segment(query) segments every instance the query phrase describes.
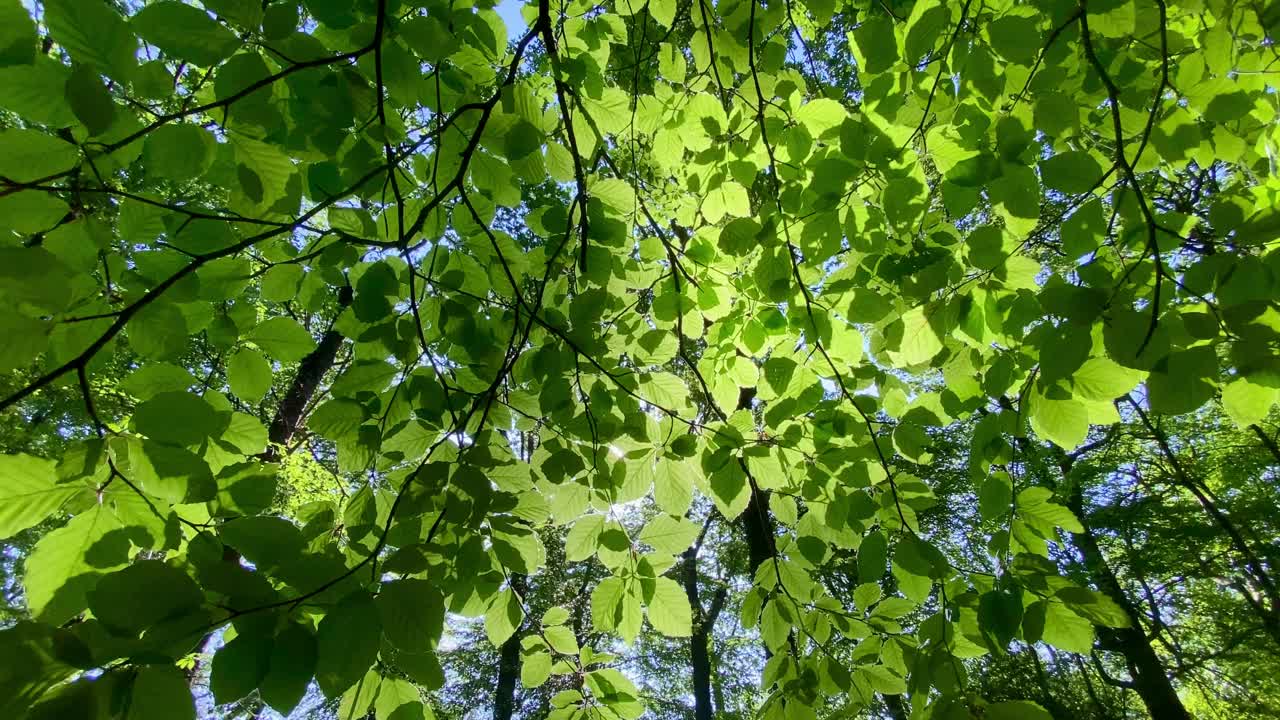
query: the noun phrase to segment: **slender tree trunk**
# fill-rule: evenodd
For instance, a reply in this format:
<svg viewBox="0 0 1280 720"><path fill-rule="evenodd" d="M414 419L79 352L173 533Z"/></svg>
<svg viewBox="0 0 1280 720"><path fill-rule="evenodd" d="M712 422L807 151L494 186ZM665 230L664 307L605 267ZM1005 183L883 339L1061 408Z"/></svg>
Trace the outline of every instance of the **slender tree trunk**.
<svg viewBox="0 0 1280 720"><path fill-rule="evenodd" d="M516 709L516 686L520 671L521 627L517 629L500 647L497 684L495 688L493 720L511 720ZM514 574L511 577L511 589L522 595L526 592L527 579L524 575Z"/></svg>
<svg viewBox="0 0 1280 720"><path fill-rule="evenodd" d="M743 529L748 548L748 579L753 583L761 566L775 558L777 554L775 531L769 508L769 495L759 488L752 475L746 462L740 458L738 462L750 485L751 493L749 502L739 519ZM736 410L750 409L757 392L756 387L740 387ZM773 655L769 647L761 641L765 656L769 658ZM790 637L793 650L795 649L794 635Z"/></svg>
<svg viewBox="0 0 1280 720"><path fill-rule="evenodd" d="M1036 648L1028 647L1026 653L1030 658L1034 666L1041 695L1038 702L1050 715L1055 720L1065 720L1071 717L1071 713L1053 693L1048 681L1048 676L1040 659Z"/></svg>
<svg viewBox="0 0 1280 720"><path fill-rule="evenodd" d="M278 407L269 429L269 448L259 457L267 463L279 460L278 446L287 445L302 424L305 412L325 374L332 368L344 337L336 330L331 328L324 335L314 350L300 361L294 380ZM339 288L339 307L346 308L352 300L352 291L350 287Z"/></svg>
<svg viewBox="0 0 1280 720"><path fill-rule="evenodd" d="M1088 695L1097 712L1098 716L1105 720L1109 720L1114 717L1109 706L1104 704L1097 692L1089 674L1089 670L1079 656L1075 654L1074 662L1083 681Z"/></svg>
<svg viewBox="0 0 1280 720"><path fill-rule="evenodd" d="M1133 680L1133 688L1139 695L1152 717L1162 720L1190 720L1191 716L1183 705L1166 671L1163 663L1149 642L1144 631L1140 613L1125 591L1099 546L1084 510L1081 491L1078 485L1073 487L1068 499L1068 505L1081 522L1085 532L1073 534L1074 543L1081 553L1087 571L1094 584L1124 610L1130 621L1130 627L1104 630L1112 647L1124 656ZM1069 461L1064 468L1064 477L1070 466Z"/></svg>
<svg viewBox="0 0 1280 720"><path fill-rule="evenodd" d="M695 552L692 547L684 553L684 584L687 598L695 616L694 625L689 641L694 701L694 720L712 720L713 716L711 701L711 672L708 648L708 629L703 621L699 596L697 573L697 560Z"/></svg>
<svg viewBox="0 0 1280 720"><path fill-rule="evenodd" d="M714 624L726 598L726 588L719 588L713 598L710 608L704 611L699 596L697 564L698 545L694 545L683 553L683 578L686 595L694 616L694 622L689 643L695 705L694 720L713 720L714 708L712 701L712 670L709 645Z"/></svg>
<svg viewBox="0 0 1280 720"><path fill-rule="evenodd" d="M332 367L343 340L342 335L332 328L325 333L316 349L301 360L293 381L279 405L268 431L268 449L257 457L264 462L273 463L280 460L279 448L288 444L301 425L307 407L313 398L323 377ZM352 288L344 287L338 290L338 302L340 309L348 306L352 300ZM227 563L238 564L241 559L240 554L232 547L224 547L222 560ZM200 675L199 656L187 673L188 683L196 681ZM203 654L210 645L214 633L202 636L196 647Z"/></svg>
<svg viewBox="0 0 1280 720"><path fill-rule="evenodd" d="M1173 470L1172 477L1175 483L1190 492L1213 521L1227 537L1230 544L1244 562L1245 575L1266 600L1266 604L1253 600L1246 592L1245 599L1255 611L1267 632L1276 643L1280 645L1280 588L1235 522L1222 510L1213 492L1197 477L1185 469L1170 445L1166 434L1156 426L1138 403L1129 397L1129 402L1146 428L1152 435L1158 446ZM1255 425L1255 433L1265 442L1270 439Z"/></svg>
<svg viewBox="0 0 1280 720"><path fill-rule="evenodd" d="M776 555L776 544L773 525L769 513L769 499L767 493L761 490L752 481L750 501L741 517L747 543L751 578L754 582L755 574L759 567ZM756 394L756 387L745 387L740 389L737 410L749 409ZM743 471L750 477L747 467L743 462Z"/></svg>
<svg viewBox="0 0 1280 720"><path fill-rule="evenodd" d="M753 488L750 501L741 517L748 549L748 554L751 576L753 580L758 569L776 555L776 545L773 524L769 514L769 497L764 491Z"/></svg>
<svg viewBox="0 0 1280 720"><path fill-rule="evenodd" d="M1081 554L1085 568L1093 584L1124 611L1129 621L1129 628L1103 629L1099 633L1111 649L1120 652L1125 658L1132 680L1132 688L1138 694L1152 717L1161 720L1191 720L1191 716L1182 703L1160 658L1147 638L1138 607L1129 597L1103 553L1085 510L1081 485L1077 482L1070 485L1066 505L1075 514L1083 528L1083 533L1072 533L1074 543ZM1076 456L1057 450L1052 454L1065 484L1070 476Z"/></svg>
<svg viewBox="0 0 1280 720"><path fill-rule="evenodd" d="M1280 463L1280 447L1272 437L1261 427L1257 424L1252 424L1250 427L1260 441L1268 450L1276 461Z"/></svg>

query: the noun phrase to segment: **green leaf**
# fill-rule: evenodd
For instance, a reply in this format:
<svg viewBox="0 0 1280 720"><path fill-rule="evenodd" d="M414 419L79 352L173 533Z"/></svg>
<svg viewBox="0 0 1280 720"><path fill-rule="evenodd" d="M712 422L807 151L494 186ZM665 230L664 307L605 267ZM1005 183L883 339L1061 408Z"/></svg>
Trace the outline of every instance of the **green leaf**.
<svg viewBox="0 0 1280 720"><path fill-rule="evenodd" d="M590 602L593 627L599 632L611 632L617 628L621 614L620 608L625 592L624 582L621 578L610 577L603 580L593 589Z"/></svg>
<svg viewBox="0 0 1280 720"><path fill-rule="evenodd" d="M818 138L828 131L839 127L849 115L845 107L838 101L826 98L817 98L806 103L795 113L795 119L799 124L804 126L814 138Z"/></svg>
<svg viewBox="0 0 1280 720"><path fill-rule="evenodd" d="M111 6L105 3L83 2L79 0L46 0L44 20L53 39L65 48L75 60L95 66L117 80L126 81L136 62L133 56L137 50L137 41L124 18Z"/></svg>
<svg viewBox="0 0 1280 720"><path fill-rule="evenodd" d="M1041 44L1037 26L1036 18L1010 13L989 24L986 29L990 37L993 49L1012 62L1025 65L1032 64L1040 50Z"/></svg>
<svg viewBox="0 0 1280 720"><path fill-rule="evenodd" d="M986 478L979 493L979 508L982 519L987 522L1008 523L1011 502L1013 498L1011 480L1010 476L1004 472L995 472Z"/></svg>
<svg viewBox="0 0 1280 720"><path fill-rule="evenodd" d="M992 590L983 594L979 602L978 617L980 626L984 634L1001 650L1006 649L1009 643L1016 635L1022 621L1023 605L1020 591L1009 592Z"/></svg>
<svg viewBox="0 0 1280 720"><path fill-rule="evenodd" d="M683 516L691 505L693 497L693 480L689 476L697 471L695 464L689 461L680 461L660 456L656 464L654 480L654 498L659 508L672 516Z"/></svg>
<svg viewBox="0 0 1280 720"><path fill-rule="evenodd" d="M1023 624L1024 636L1031 642L1042 641L1065 651L1087 654L1093 650L1094 632L1092 623L1074 612L1063 603L1049 600L1041 600L1028 607L1024 615Z"/></svg>
<svg viewBox="0 0 1280 720"><path fill-rule="evenodd" d="M562 625L545 627L542 632L542 636L546 641L553 651L565 655L578 655L580 651L576 636L571 628Z"/></svg>
<svg viewBox="0 0 1280 720"><path fill-rule="evenodd" d="M218 418L212 407L200 397L187 392L162 392L138 406L134 413L134 424L139 432L159 442L182 446L197 445L218 432Z"/></svg>
<svg viewBox="0 0 1280 720"><path fill-rule="evenodd" d="M684 517L673 517L663 514L655 517L645 526L639 537L641 541L647 543L657 551L673 555L678 555L691 546L700 532L699 526Z"/></svg>
<svg viewBox="0 0 1280 720"><path fill-rule="evenodd" d="M293 561L303 550L303 539L299 530L286 519L275 517L241 517L229 521L220 525L220 534L223 541L237 550L247 559L260 569L269 570Z"/></svg>
<svg viewBox="0 0 1280 720"><path fill-rule="evenodd" d="M264 13L262 4L254 0L202 0L202 5L226 19L236 23L244 29L252 31L257 29L263 23Z"/></svg>
<svg viewBox="0 0 1280 720"><path fill-rule="evenodd" d="M26 717L28 709L50 689L65 681L74 673L78 673L88 659L89 651L68 631L29 621L20 621L0 632L0 657L6 669L5 677L0 683L0 710L7 717Z"/></svg>
<svg viewBox="0 0 1280 720"><path fill-rule="evenodd" d="M6 538L38 524L59 511L84 488L75 484L59 485L54 462L24 454L11 455L0 455L0 538Z"/></svg>
<svg viewBox="0 0 1280 720"><path fill-rule="evenodd" d="M198 456L185 449L148 440L140 441L132 438L128 445L128 464L121 469L133 482L147 493L173 503L201 502L214 499L217 490L208 465Z"/></svg>
<svg viewBox="0 0 1280 720"><path fill-rule="evenodd" d="M34 130L22 129L7 129L0 132L0 175L14 182L23 183L33 182L71 170L79 163L79 153L76 147L61 139Z"/></svg>
<svg viewBox="0 0 1280 720"><path fill-rule="evenodd" d="M1090 153L1082 151L1071 151L1057 154L1039 163L1040 174L1045 187L1073 194L1087 192L1102 178L1103 168Z"/></svg>
<svg viewBox="0 0 1280 720"><path fill-rule="evenodd" d="M486 635L495 648L500 649L505 641L513 635L522 623L525 615L519 599L511 588L505 588L495 599L488 608L484 618Z"/></svg>
<svg viewBox="0 0 1280 720"><path fill-rule="evenodd" d="M746 217L750 215L750 202L745 188L737 182L731 181L726 181L709 192L704 199L701 210L708 223L718 223L726 215L734 217Z"/></svg>
<svg viewBox="0 0 1280 720"><path fill-rule="evenodd" d="M523 574L532 574L545 563L546 556L544 548L536 533L524 526L512 525L506 531L495 529L492 534L493 550L500 563L510 570Z"/></svg>
<svg viewBox="0 0 1280 720"><path fill-rule="evenodd" d="M317 654L316 639L309 627L303 624L290 622L276 635L269 659L267 672L260 682L259 693L263 701L279 713L287 716L301 701L316 670Z"/></svg>
<svg viewBox="0 0 1280 720"><path fill-rule="evenodd" d="M223 704L239 700L255 690L267 673L272 650L270 639L257 634L238 635L217 651L213 658L209 683L209 687L217 704Z"/></svg>
<svg viewBox="0 0 1280 720"><path fill-rule="evenodd" d="M1057 591L1057 597L1078 615L1097 625L1114 628L1125 628L1131 626L1131 620L1123 608L1109 597L1099 592L1079 587L1068 587Z"/></svg>
<svg viewBox="0 0 1280 720"><path fill-rule="evenodd" d="M194 700L186 676L176 666L148 665L139 669L134 679L127 714L124 720L196 720L196 711Z"/></svg>
<svg viewBox="0 0 1280 720"><path fill-rule="evenodd" d="M1035 702L1020 700L995 702L986 707L984 717L990 720L1052 720L1053 716L1041 706Z"/></svg>
<svg viewBox="0 0 1280 720"><path fill-rule="evenodd" d="M42 233L57 226L70 210L70 205L55 195L33 190L18 192L0 199L0 228L9 229L25 234Z"/></svg>
<svg viewBox="0 0 1280 720"><path fill-rule="evenodd" d="M276 498L277 480L273 466L248 462L235 464L222 469L215 478L218 487L215 514L233 515L253 515L265 511Z"/></svg>
<svg viewBox="0 0 1280 720"><path fill-rule="evenodd" d="M294 319L287 317L275 317L262 322L249 334L248 339L254 342L273 358L282 362L292 362L300 360L305 357L315 349L316 343L310 334Z"/></svg>
<svg viewBox="0 0 1280 720"><path fill-rule="evenodd" d="M942 343L937 334L930 324L930 319L924 306L915 306L901 315L902 333L897 352L901 362L906 365L917 365L930 361L942 348Z"/></svg>
<svg viewBox="0 0 1280 720"><path fill-rule="evenodd" d="M338 717L347 720L355 720L359 718L365 718L367 714L371 712L384 679L375 667L367 671L358 682L345 692L338 708Z"/></svg>
<svg viewBox="0 0 1280 720"><path fill-rule="evenodd" d="M1084 529L1071 511L1063 506L1049 501L1053 492L1043 487L1031 487L1020 492L1017 497L1017 511L1023 518L1033 521L1046 530L1052 532L1053 528L1061 528L1073 533L1083 533Z"/></svg>
<svg viewBox="0 0 1280 720"><path fill-rule="evenodd" d="M1222 391L1222 404L1229 417L1240 427L1244 428L1262 421L1267 415L1280 394L1276 388L1255 384L1246 378L1237 378L1225 386Z"/></svg>
<svg viewBox="0 0 1280 720"><path fill-rule="evenodd" d="M57 128L64 128L73 124L76 118L66 99L64 91L71 69L46 56L40 55L34 58L34 64L8 67L0 67L0 107L10 110L31 121Z"/></svg>
<svg viewBox="0 0 1280 720"><path fill-rule="evenodd" d="M111 128L114 120L115 106L105 86L96 71L85 65L77 65L73 69L66 86L66 95L68 103L77 117L88 129L91 136L101 135Z"/></svg>
<svg viewBox="0 0 1280 720"><path fill-rule="evenodd" d="M384 677L379 687L375 705L375 720L435 720L433 716L422 702L419 691L412 683L396 677Z"/></svg>
<svg viewBox="0 0 1280 720"><path fill-rule="evenodd" d="M37 620L54 625L61 625L87 607L87 594L102 574L128 560L129 542L121 533L114 533L109 540L107 535L124 528L115 514L106 505L98 505L72 518L65 526L47 534L36 544L25 564L24 584L28 609Z"/></svg>
<svg viewBox="0 0 1280 720"><path fill-rule="evenodd" d="M677 8L677 4L676 0L649 0L648 5L648 9L654 20L664 27L671 28L674 20Z"/></svg>
<svg viewBox="0 0 1280 720"><path fill-rule="evenodd" d="M1126 394L1136 387L1143 377L1143 372L1121 366L1108 358L1096 357L1087 360L1072 375L1073 390L1082 397L1092 400L1109 402Z"/></svg>
<svg viewBox="0 0 1280 720"><path fill-rule="evenodd" d="M552 668L552 659L550 654L544 651L524 652L521 668L521 683L526 688L536 688L541 686L549 679Z"/></svg>
<svg viewBox="0 0 1280 720"><path fill-rule="evenodd" d="M3 0L0 4L0 67L27 65L35 61L37 38L35 25L30 15L19 0Z"/></svg>
<svg viewBox="0 0 1280 720"><path fill-rule="evenodd" d="M200 177L208 170L213 161L217 144L209 132L196 125L184 123L170 123L147 134L142 157L149 172L155 176L183 183Z"/></svg>
<svg viewBox="0 0 1280 720"><path fill-rule="evenodd" d="M876 530L864 537L857 553L858 571L860 580L865 583L876 582L884 575L886 568L888 545L887 538L882 531Z"/></svg>
<svg viewBox="0 0 1280 720"><path fill-rule="evenodd" d="M600 540L600 535L604 528L605 516L596 514L591 514L583 517L576 521L568 533L565 540L565 547L566 559L573 563L588 559L596 553Z"/></svg>
<svg viewBox="0 0 1280 720"><path fill-rule="evenodd" d="M141 310L129 327L128 334L131 347L140 355L148 358L165 359L177 356L187 347L187 337L188 331L185 315L176 304L162 301L148 305Z"/></svg>
<svg viewBox="0 0 1280 720"><path fill-rule="evenodd" d="M588 192L591 197L598 200L617 215L627 216L636 210L636 197L631 184L623 180L613 178L593 179L588 184Z"/></svg>
<svg viewBox="0 0 1280 720"><path fill-rule="evenodd" d="M212 67L230 56L240 44L239 39L230 30L213 20L204 12L176 0L164 0L149 5L132 18L131 24L142 39L159 48L168 55L206 67Z"/></svg>
<svg viewBox="0 0 1280 720"><path fill-rule="evenodd" d="M1147 379L1147 400L1152 411L1164 414L1179 414L1193 411L1213 397L1218 376L1218 361L1215 349L1209 346L1198 346L1188 349L1171 353Z"/></svg>
<svg viewBox="0 0 1280 720"><path fill-rule="evenodd" d="M400 614L414 615L414 610L401 607L405 601L400 590L394 599L385 603L380 594L377 605L368 593L361 591L348 596L328 613L320 623L316 637L317 647L316 680L324 695L329 698L337 697L358 681L376 661L382 629L382 618L389 616L393 624L391 628L398 638L414 631ZM383 610L384 605L393 606L395 613Z"/></svg>
<svg viewBox="0 0 1280 720"><path fill-rule="evenodd" d="M652 581L652 585L646 588L646 613L650 623L657 631L668 637L688 637L691 633L691 608L684 590L673 580L662 576Z"/></svg>
<svg viewBox="0 0 1280 720"><path fill-rule="evenodd" d="M1053 400L1041 397L1034 398L1031 416L1031 427L1041 436L1068 450L1072 450L1084 440L1089 430L1089 420L1088 411L1084 403L1074 400Z"/></svg>
<svg viewBox="0 0 1280 720"><path fill-rule="evenodd" d="M220 440L235 449L246 455L256 455L265 451L268 440L268 431L256 417L240 412L232 412L229 416L225 415L220 416L226 420L226 429L221 433Z"/></svg>
<svg viewBox="0 0 1280 720"><path fill-rule="evenodd" d="M617 14L621 16L630 16L636 14L645 7L646 0L615 0L614 5L614 9Z"/></svg>
<svg viewBox="0 0 1280 720"><path fill-rule="evenodd" d="M195 378L184 368L168 363L157 363L153 362L143 366L129 375L121 384L121 389L139 399L145 401L165 392L183 392L196 383Z"/></svg>
<svg viewBox="0 0 1280 720"><path fill-rule="evenodd" d="M711 497L720 513L728 520L736 519L746 508L750 500L751 492L746 475L736 461L730 461L708 477L708 487Z"/></svg>
<svg viewBox="0 0 1280 720"><path fill-rule="evenodd" d="M272 387L272 369L270 364L259 352L246 348L241 348L228 360L227 367L228 381L232 392L243 401L250 403L259 402Z"/></svg>
<svg viewBox="0 0 1280 720"><path fill-rule="evenodd" d="M199 607L203 601L203 595L194 581L181 571L159 560L148 560L136 563L122 570L105 575L88 594L89 608L97 618L110 628L130 634L134 634L166 620L174 619Z"/></svg>
<svg viewBox="0 0 1280 720"><path fill-rule="evenodd" d="M385 584L377 598L377 610L380 614L382 631L392 645L407 652L418 653L434 650L442 634L444 619L444 602L439 590L427 580L404 579Z"/></svg>
<svg viewBox="0 0 1280 720"><path fill-rule="evenodd" d="M241 180L244 181L246 172L256 186L255 193L245 193L255 204L269 206L286 195L289 180L297 171L289 156L274 144L254 140L244 136L236 136L232 143L237 158L241 164Z"/></svg>
<svg viewBox="0 0 1280 720"><path fill-rule="evenodd" d="M293 299L299 291L299 285L303 278L304 270L300 265L294 264L272 266L263 275L261 283L261 295L264 300L276 302L286 302Z"/></svg>

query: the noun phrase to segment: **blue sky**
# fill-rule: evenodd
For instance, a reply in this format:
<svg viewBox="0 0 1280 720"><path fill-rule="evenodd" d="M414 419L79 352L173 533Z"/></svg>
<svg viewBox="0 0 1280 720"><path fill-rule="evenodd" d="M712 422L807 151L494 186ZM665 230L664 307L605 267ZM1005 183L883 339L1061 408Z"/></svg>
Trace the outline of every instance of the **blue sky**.
<svg viewBox="0 0 1280 720"><path fill-rule="evenodd" d="M509 40L513 40L523 35L527 28L527 24L519 11L526 4L521 0L501 0L495 9L507 25Z"/></svg>

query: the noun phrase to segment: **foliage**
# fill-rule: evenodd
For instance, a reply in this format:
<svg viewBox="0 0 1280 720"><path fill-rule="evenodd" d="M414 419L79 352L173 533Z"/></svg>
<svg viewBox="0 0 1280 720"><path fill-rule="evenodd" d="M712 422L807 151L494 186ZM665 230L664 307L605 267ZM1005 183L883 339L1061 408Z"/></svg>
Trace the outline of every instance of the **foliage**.
<svg viewBox="0 0 1280 720"><path fill-rule="evenodd" d="M1262 717L1277 708L1280 590L1275 581L1275 402L1280 396L1280 196L1275 43L1280 5L1219 0L606 0L541 0L530 4L427 0L193 0L0 2L0 296L7 309L0 355L0 518L9 627L0 632L0 704L4 717L195 718L201 691L229 715L300 712L401 719L464 716L491 687L463 675L500 659L492 686L518 696L516 714L557 719L687 717L704 666L685 676L686 653L708 646L721 717L826 718L873 711L920 718L1108 716L1138 699L1155 716L1174 706L1214 713L1224 701Z"/></svg>

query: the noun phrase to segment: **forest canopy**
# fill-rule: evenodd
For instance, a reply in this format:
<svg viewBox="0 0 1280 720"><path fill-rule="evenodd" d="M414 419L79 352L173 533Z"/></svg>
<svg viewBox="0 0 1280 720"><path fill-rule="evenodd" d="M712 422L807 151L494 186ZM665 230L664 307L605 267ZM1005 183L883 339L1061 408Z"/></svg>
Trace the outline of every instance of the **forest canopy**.
<svg viewBox="0 0 1280 720"><path fill-rule="evenodd" d="M1280 93L1280 3L1270 0L368 0L0 0L0 717L16 720L240 718L654 720L1261 718L1280 716L1280 413Z"/></svg>

